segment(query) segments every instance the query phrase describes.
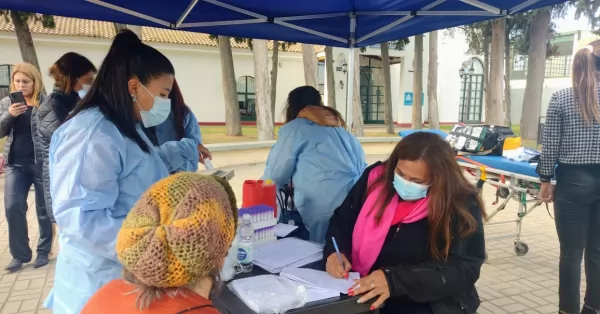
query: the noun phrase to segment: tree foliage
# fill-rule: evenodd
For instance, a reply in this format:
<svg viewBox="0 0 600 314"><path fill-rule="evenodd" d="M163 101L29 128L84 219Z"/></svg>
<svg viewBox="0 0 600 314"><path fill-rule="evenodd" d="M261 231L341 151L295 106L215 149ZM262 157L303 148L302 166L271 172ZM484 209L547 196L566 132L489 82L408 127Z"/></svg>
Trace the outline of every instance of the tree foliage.
<svg viewBox="0 0 600 314"><path fill-rule="evenodd" d="M596 34L600 34L600 0L580 0L574 2L573 5L575 9L575 18L579 19L583 17L588 19L590 27Z"/></svg>
<svg viewBox="0 0 600 314"><path fill-rule="evenodd" d="M54 16L50 15L41 14L26 12L18 12L24 22L32 21L41 23L44 28L49 28L51 29L57 27L54 20ZM7 23L11 23L10 14L10 10L0 10L0 16L4 17Z"/></svg>

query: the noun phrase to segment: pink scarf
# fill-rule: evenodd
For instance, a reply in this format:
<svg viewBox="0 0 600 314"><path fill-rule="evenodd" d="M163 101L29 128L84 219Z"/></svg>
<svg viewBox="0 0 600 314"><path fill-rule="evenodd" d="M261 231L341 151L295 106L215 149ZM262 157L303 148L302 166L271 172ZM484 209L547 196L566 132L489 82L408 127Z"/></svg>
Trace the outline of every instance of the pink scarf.
<svg viewBox="0 0 600 314"><path fill-rule="evenodd" d="M362 207L353 231L352 254L352 265L354 270L360 273L361 276L367 276L380 253L397 211L399 200L397 193L386 208L381 219L381 223L378 225L375 219L375 207L382 191L382 187L377 187L368 195ZM428 197L414 203L412 210L401 219L400 223L405 224L416 222L428 216ZM384 175L385 166L381 165L372 169L369 174L368 183L369 187L379 176Z"/></svg>

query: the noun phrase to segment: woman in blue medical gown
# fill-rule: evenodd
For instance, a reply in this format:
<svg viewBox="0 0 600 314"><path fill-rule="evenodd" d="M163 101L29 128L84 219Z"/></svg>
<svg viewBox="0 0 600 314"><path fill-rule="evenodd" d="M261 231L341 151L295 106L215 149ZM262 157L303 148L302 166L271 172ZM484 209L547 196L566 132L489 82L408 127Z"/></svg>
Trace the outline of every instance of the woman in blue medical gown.
<svg viewBox="0 0 600 314"><path fill-rule="evenodd" d="M291 182L293 189L295 209L299 212L302 224L306 227L311 241L324 243L329 220L335 210L342 202L367 165L364 152L358 140L347 131L345 122L338 111L323 105L319 91L309 86L295 88L288 96L288 104L285 112L286 122L279 131L278 139L269 154L263 178L272 180L280 187Z"/></svg>
<svg viewBox="0 0 600 314"><path fill-rule="evenodd" d="M168 59L155 49L142 43L132 31L123 31L116 36L91 88L60 128L53 133L49 153L50 187L56 223L59 228L60 253L57 260L54 286L45 303L56 314L74 314L79 312L89 298L108 281L121 277L121 266L116 257L115 246L117 234L126 215L147 188L160 179L168 176L168 172L157 152L142 129L159 125L167 119L171 109L169 96L174 80L174 68Z"/></svg>
<svg viewBox="0 0 600 314"><path fill-rule="evenodd" d="M179 171L194 172L198 171L198 162L203 163L205 158L212 158L210 151L202 144L202 137L199 125L195 116L186 105L176 80L175 80L169 97L172 101L171 106L171 113L165 122L154 128L155 140L159 146L158 151L170 173L181 172Z"/></svg>

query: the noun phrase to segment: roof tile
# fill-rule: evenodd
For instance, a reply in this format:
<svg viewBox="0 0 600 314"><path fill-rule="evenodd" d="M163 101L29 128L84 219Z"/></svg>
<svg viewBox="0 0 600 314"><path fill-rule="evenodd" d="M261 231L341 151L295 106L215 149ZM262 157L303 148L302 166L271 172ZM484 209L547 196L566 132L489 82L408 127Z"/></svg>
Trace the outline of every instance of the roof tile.
<svg viewBox="0 0 600 314"><path fill-rule="evenodd" d="M116 34L114 23L101 21L80 19L55 16L54 20L57 27L52 29L44 28L41 23L33 20L28 21L30 29L33 34L39 34L65 36L75 36L112 39ZM209 46L218 47L217 41L210 38L209 34L191 32L150 27L142 27L142 37L144 41L150 42L180 44ZM11 22L4 19L0 19L0 31L14 32L14 28ZM285 51L294 52L301 52L301 44L293 44ZM247 43L237 43L232 39L231 43L233 48L248 48ZM324 50L324 46L315 45L315 51L320 52ZM269 49L273 50L273 42L269 40Z"/></svg>

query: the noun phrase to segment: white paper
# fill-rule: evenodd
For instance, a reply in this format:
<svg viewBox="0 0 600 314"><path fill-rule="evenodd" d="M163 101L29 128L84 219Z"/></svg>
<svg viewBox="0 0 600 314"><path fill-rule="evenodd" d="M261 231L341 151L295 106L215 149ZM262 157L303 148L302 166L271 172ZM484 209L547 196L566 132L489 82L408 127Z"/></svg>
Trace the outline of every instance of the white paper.
<svg viewBox="0 0 600 314"><path fill-rule="evenodd" d="M360 279L360 275L355 272L351 272L348 279L338 279L333 277L326 272L312 269L302 268L284 268L280 275L289 279L300 283L304 285L308 288L319 288L337 291L343 294L347 294L349 289L354 285L354 280Z"/></svg>
<svg viewBox="0 0 600 314"><path fill-rule="evenodd" d="M340 294L338 291L334 290L323 289L313 288L306 286L307 299L306 302L308 303L335 298L339 298Z"/></svg>
<svg viewBox="0 0 600 314"><path fill-rule="evenodd" d="M280 223L276 225L275 225L273 229L273 232L275 236L280 237L285 237L298 228L298 226L287 224Z"/></svg>
<svg viewBox="0 0 600 314"><path fill-rule="evenodd" d="M304 286L279 276L269 275L262 275L252 277L234 280L229 285L230 290L252 310L257 313L284 313L293 308L301 307L306 303L307 297L306 289ZM314 295L313 298L319 297Z"/></svg>
<svg viewBox="0 0 600 314"><path fill-rule="evenodd" d="M315 243L295 238L286 238L274 242L266 243L255 248L254 252L254 263L260 267L272 273L277 273L286 267L300 267L322 259L322 245Z"/></svg>

